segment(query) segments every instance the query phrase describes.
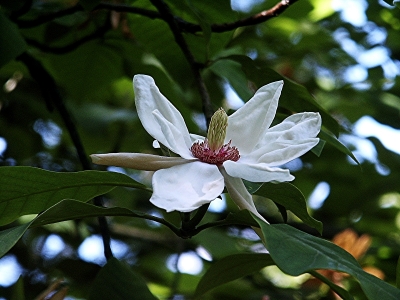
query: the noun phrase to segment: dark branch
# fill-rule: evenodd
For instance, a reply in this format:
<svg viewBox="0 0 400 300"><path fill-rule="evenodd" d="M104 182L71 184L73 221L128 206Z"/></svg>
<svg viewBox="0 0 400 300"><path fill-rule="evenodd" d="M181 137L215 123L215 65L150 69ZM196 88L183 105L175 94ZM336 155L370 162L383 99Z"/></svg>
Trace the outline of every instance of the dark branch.
<svg viewBox="0 0 400 300"><path fill-rule="evenodd" d="M57 109L61 116L76 150L83 169L87 170L91 170L91 164L85 152L84 148L77 130L69 112L65 105L57 87L56 83L53 78L43 66L40 62L26 52L17 58L24 63L32 77L37 82L45 100L48 106L51 105ZM105 255L107 259L112 258L113 256L110 246L110 235L106 217L98 217L99 224L103 239L104 249ZM103 207L102 198L97 196L94 200L95 205Z"/></svg>
<svg viewBox="0 0 400 300"><path fill-rule="evenodd" d="M161 19L161 16L157 11L140 8L127 5L123 4L118 4L103 2L101 2L96 6L94 10L101 9L106 9L118 12L124 12L136 14L140 15L145 16L152 19Z"/></svg>
<svg viewBox="0 0 400 300"><path fill-rule="evenodd" d="M44 52L56 54L64 54L72 51L76 49L80 46L92 40L98 39L103 37L105 34L110 28L110 24L107 22L103 26L98 28L97 30L90 34L72 43L65 46L49 46L45 44L43 44L35 40L28 38L25 39L28 44L37 48Z"/></svg>
<svg viewBox="0 0 400 300"><path fill-rule="evenodd" d="M34 0L26 0L23 4L18 10L14 11L10 14L10 18L12 21L16 21L19 17L27 13L31 8L33 1Z"/></svg>
<svg viewBox="0 0 400 300"><path fill-rule="evenodd" d="M30 28L34 27L39 26L46 23L58 18L73 14L80 11L84 11L84 8L79 4L76 5L69 8L45 15L40 16L34 19L28 20L19 20L14 18L19 28ZM93 10L93 11L101 9L110 10L118 12L124 12L142 15L152 19L161 19L161 15L156 11L140 8L122 4L116 4L104 2L100 2Z"/></svg>
<svg viewBox="0 0 400 300"><path fill-rule="evenodd" d="M227 32L241 27L254 25L262 23L281 14L291 5L299 0L282 0L272 8L251 16L231 23L215 24L211 24L211 31L217 33ZM155 11L122 4L117 4L105 2L101 2L93 10L103 9L136 14L151 18L152 19L164 19L163 15ZM32 20L16 20L16 22L20 28L28 28L38 26L63 16L69 15L78 11L83 11L83 7L78 4L78 5L50 14L42 16ZM201 26L184 20L174 16L175 21L180 30L185 32L192 33L201 32L202 30Z"/></svg>
<svg viewBox="0 0 400 300"><path fill-rule="evenodd" d="M200 72L201 67L195 60L194 56L190 51L188 46L181 32L177 22L174 16L167 5L161 0L149 0L157 9L162 16L164 21L168 24L174 36L176 42L180 48L188 62L191 67L195 80L195 82L199 91L202 101L203 112L205 116L207 125L207 127L212 117L213 112L211 102L205 85Z"/></svg>
<svg viewBox="0 0 400 300"><path fill-rule="evenodd" d="M262 23L270 19L279 15L284 12L287 8L298 0L282 0L272 8L259 13L254 15L247 18L242 19L232 23L216 24L211 25L212 32L219 32L217 33L223 32L230 31L240 27L255 25Z"/></svg>
<svg viewBox="0 0 400 300"><path fill-rule="evenodd" d="M53 13L37 17L37 18L30 20L17 20L15 21L19 28L30 28L38 26L58 18L72 14L83 10L82 6L78 4L78 5L73 6L68 8L64 10L57 11Z"/></svg>

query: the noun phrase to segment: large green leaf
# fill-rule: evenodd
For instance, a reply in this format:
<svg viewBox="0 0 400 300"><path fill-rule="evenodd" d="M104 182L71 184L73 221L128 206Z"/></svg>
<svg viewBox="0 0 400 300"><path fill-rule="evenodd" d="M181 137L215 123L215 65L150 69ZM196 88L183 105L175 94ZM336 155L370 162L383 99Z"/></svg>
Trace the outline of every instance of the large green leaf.
<svg viewBox="0 0 400 300"><path fill-rule="evenodd" d="M79 219L90 217L109 216L126 216L144 218L146 214L139 212L130 210L126 208L117 207L109 208L100 207L90 204L68 199L69 200L63 200L48 209L33 220L30 227L34 227L49 224L68 220Z"/></svg>
<svg viewBox="0 0 400 300"><path fill-rule="evenodd" d="M96 196L104 194L108 192L117 186L122 186L134 188L146 189L146 187L127 176L119 173L99 171L88 171L64 173L48 171L31 167L0 167L0 185L1 189L0 198L0 225L4 225L13 221L19 217L28 214L36 214L45 210L63 199L71 198L85 202Z"/></svg>
<svg viewBox="0 0 400 300"><path fill-rule="evenodd" d="M124 208L117 207L113 208L104 208L74 200L62 200L39 215L34 219L31 222L5 230L0 232L0 257L6 254L16 243L22 236L27 229L40 226L68 220L81 219L89 217L110 216L127 216L143 218L147 216L141 212L137 212Z"/></svg>
<svg viewBox="0 0 400 300"><path fill-rule="evenodd" d="M303 232L285 224L270 225L256 218L259 224L265 238L266 247L278 267L284 272L290 275L295 276L317 269L329 269L347 273L356 278L359 282L366 296L371 300L395 300L400 299L400 290L370 274L364 272L353 256L343 249L336 245L328 241L313 236Z"/></svg>
<svg viewBox="0 0 400 300"><path fill-rule="evenodd" d="M0 51L0 67L1 67L24 52L26 50L27 46L24 39L20 34L16 26L0 11L0 46L1 44Z"/></svg>
<svg viewBox="0 0 400 300"><path fill-rule="evenodd" d="M258 271L267 266L276 265L269 254L261 253L242 253L228 256L215 262L207 271L197 286L195 294L195 297L198 297L210 290L225 283L238 279ZM310 272L327 284L344 299L353 300L353 297L345 290L336 285L315 271Z"/></svg>
<svg viewBox="0 0 400 300"><path fill-rule="evenodd" d="M98 274L91 288L91 291L88 299L97 299L95 300L103 299L107 300L112 299L117 300L119 299L124 300L128 299L153 300L158 300L149 290L143 278L126 265L114 258L111 258Z"/></svg>
<svg viewBox="0 0 400 300"><path fill-rule="evenodd" d="M195 297L198 297L210 290L218 286L253 273L258 271L264 267L275 264L274 262L268 254L250 253L244 254L236 254L225 257L224 258L213 263L201 280L197 286L195 294Z"/></svg>
<svg viewBox="0 0 400 300"><path fill-rule="evenodd" d="M286 183L273 184L275 183L264 183L259 189L254 192L255 195L266 197L283 206L288 210L289 210L302 220L306 224L318 230L322 234L323 226L321 222L311 217L308 213L306 201L304 196L298 188L293 185L289 183L285 182Z"/></svg>

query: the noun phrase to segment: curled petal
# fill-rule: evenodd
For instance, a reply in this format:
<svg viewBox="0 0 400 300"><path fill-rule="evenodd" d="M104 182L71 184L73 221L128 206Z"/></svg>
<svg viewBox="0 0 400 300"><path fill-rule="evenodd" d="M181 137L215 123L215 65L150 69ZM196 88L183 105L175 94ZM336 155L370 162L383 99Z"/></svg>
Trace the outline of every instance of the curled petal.
<svg viewBox="0 0 400 300"><path fill-rule="evenodd" d="M244 161L257 164L260 163L266 164L271 167L278 166L282 165L292 160L301 156L310 150L319 143L319 138L311 138L306 140L290 141L276 142L269 144L254 151L250 154L242 159Z"/></svg>
<svg viewBox="0 0 400 300"><path fill-rule="evenodd" d="M256 182L271 182L273 181L278 182L282 182L291 181L295 178L290 174L289 170L274 167L270 167L265 164L260 163L256 164L245 163L240 160L236 162L227 160L229 161L225 161L223 165L226 171L226 173L233 177L242 178L249 181Z"/></svg>
<svg viewBox="0 0 400 300"><path fill-rule="evenodd" d="M90 155L93 163L101 165L115 166L135 169L138 170L156 171L157 170L168 168L178 165L185 164L196 160L188 160L178 157L167 157L155 155L148 154L134 153L110 153L106 154L96 154Z"/></svg>
<svg viewBox="0 0 400 300"><path fill-rule="evenodd" d="M317 113L298 113L290 116L279 124L269 129L250 154L243 156L243 160L250 163L265 163L271 166L278 166L288 162L304 154L313 148L320 141L316 137L320 130L321 126L321 116Z"/></svg>
<svg viewBox="0 0 400 300"><path fill-rule="evenodd" d="M222 176L217 167L213 165L200 162L191 162L191 163L179 165L166 169L158 170L153 176L152 182L153 188L153 194L150 200L153 204L169 212L174 210L182 212L189 212L194 210L205 204L210 202L219 196L222 192L224 188L224 181Z"/></svg>
<svg viewBox="0 0 400 300"><path fill-rule="evenodd" d="M253 201L252 197L244 185L242 179L233 177L227 174L223 167L220 167L220 171L224 178L227 189L230 196L235 203L241 210L246 209L248 210L265 222L268 223L258 212Z"/></svg>
<svg viewBox="0 0 400 300"><path fill-rule="evenodd" d="M274 118L278 104L279 98L283 85L283 81L277 81L261 87L255 94L244 106L228 117L228 124L225 142L232 140L232 145L237 147L243 155L248 154L265 134L265 133L271 124Z"/></svg>
<svg viewBox="0 0 400 300"><path fill-rule="evenodd" d="M315 138L318 134L321 128L322 121L319 113L307 112L301 113L294 114L288 117L280 123L268 129L266 133L260 140L256 147L260 147L264 145L273 143L276 141L283 142L288 141L305 140L311 138Z"/></svg>
<svg viewBox="0 0 400 300"><path fill-rule="evenodd" d="M135 101L138 115L145 130L154 138L174 152L180 154L181 149L189 149L191 145L189 133L183 118L179 111L171 104L165 96L161 94L152 77L145 75L135 75L133 80L135 95ZM161 124L168 125L170 131L179 132L182 137L177 141L169 140L170 136L164 136L165 128L161 129ZM166 120L160 122L160 119ZM180 145L176 148L177 143Z"/></svg>

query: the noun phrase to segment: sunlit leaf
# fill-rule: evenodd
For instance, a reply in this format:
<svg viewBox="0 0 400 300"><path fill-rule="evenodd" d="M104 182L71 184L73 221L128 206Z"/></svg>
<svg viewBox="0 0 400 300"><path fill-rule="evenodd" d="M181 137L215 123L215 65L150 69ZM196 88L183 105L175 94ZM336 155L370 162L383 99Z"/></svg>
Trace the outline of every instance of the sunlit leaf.
<svg viewBox="0 0 400 300"><path fill-rule="evenodd" d="M353 256L343 249L336 245L328 241L310 235L285 224L269 225L262 221L256 218L260 226L265 238L265 245L276 264L282 271L294 277L311 270L322 269L329 269L347 273L356 278L359 282L363 291L369 300L379 300L383 299L392 300L400 299L400 290L389 284L368 273L364 272Z"/></svg>
<svg viewBox="0 0 400 300"><path fill-rule="evenodd" d="M249 89L247 80L245 75L242 70L240 63L232 60L226 59L222 59L217 61L211 65L210 70L223 79L227 80L228 82L236 92L240 98L244 101L250 99L253 94Z"/></svg>

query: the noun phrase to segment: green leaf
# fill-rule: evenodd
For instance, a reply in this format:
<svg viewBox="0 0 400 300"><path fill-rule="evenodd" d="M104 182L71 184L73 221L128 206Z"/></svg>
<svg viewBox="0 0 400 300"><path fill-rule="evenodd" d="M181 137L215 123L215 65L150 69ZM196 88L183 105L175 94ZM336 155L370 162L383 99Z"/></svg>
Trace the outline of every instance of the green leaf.
<svg viewBox="0 0 400 300"><path fill-rule="evenodd" d="M321 222L313 218L308 214L306 201L303 195L299 189L290 183L285 182L277 184L271 183L265 183L253 194L261 196L266 197L279 204L283 206L288 210L289 210L302 220L306 224L312 227L317 229L320 234L322 233L323 226Z"/></svg>
<svg viewBox="0 0 400 300"><path fill-rule="evenodd" d="M359 165L360 164L352 152L344 145L331 133L323 129L322 128L319 134L319 137L335 147L335 148L349 156Z"/></svg>
<svg viewBox="0 0 400 300"><path fill-rule="evenodd" d="M70 94L72 99L87 99L100 98L110 87L113 81L123 76L123 64L121 54L117 51L118 47L108 40L104 41L93 40L86 43L75 50L62 55L49 54L45 56L43 62L54 78L58 81L62 83L62 87Z"/></svg>
<svg viewBox="0 0 400 300"><path fill-rule="evenodd" d="M269 254L249 253L247 254L236 254L225 257L213 263L202 278L197 286L195 293L195 297L199 297L208 291L218 286L254 273L267 266L275 265Z"/></svg>
<svg viewBox="0 0 400 300"><path fill-rule="evenodd" d="M32 222L31 227L34 227L54 223L68 220L81 219L89 217L110 216L126 216L144 218L146 214L139 212L130 210L126 208L119 207L107 208L96 206L91 204L85 203L78 201L68 199L70 200L63 200L51 207L47 210L41 214Z"/></svg>
<svg viewBox="0 0 400 300"><path fill-rule="evenodd" d="M212 64L209 69L218 76L222 78L227 80L232 87L243 101L247 101L253 95L248 86L248 83L245 75L242 70L240 63L229 59L221 59Z"/></svg>
<svg viewBox="0 0 400 300"><path fill-rule="evenodd" d="M241 64L242 68L248 79L254 82L259 87L273 81L284 80L284 87L279 102L279 106L283 107L293 112L315 111L321 113L323 125L325 126L335 134L338 135L339 131L339 127L338 123L324 108L320 106L304 86L300 85L289 79L284 77L267 66L258 67L263 62L257 61L258 65L248 57L243 55L232 55L225 58L228 59L233 60Z"/></svg>
<svg viewBox="0 0 400 300"><path fill-rule="evenodd" d="M111 258L98 274L91 288L91 291L88 298L89 300L94 299L98 300L104 299L106 300L111 299L116 300L120 299L123 300L130 299L153 300L158 300L149 290L143 278L138 274L132 270L126 265L114 258Z"/></svg>
<svg viewBox="0 0 400 300"><path fill-rule="evenodd" d="M364 272L353 256L343 249L336 245L328 241L313 236L303 232L285 224L270 225L254 217L260 226L265 238L265 245L276 264L282 271L290 275L295 276L317 269L329 269L347 273L355 277L359 282L361 287L368 299L373 300L395 300L400 299L400 290L370 274Z"/></svg>
<svg viewBox="0 0 400 300"><path fill-rule="evenodd" d="M0 232L0 257L4 256L17 242L20 239L31 224L32 223L28 223L26 224L10 228L6 230Z"/></svg>
<svg viewBox="0 0 400 300"><path fill-rule="evenodd" d="M119 173L99 171L88 171L64 173L48 171L31 167L0 167L0 186L2 191L0 195L0 225L7 224L26 214L36 214L45 210L63 199L73 198L77 200L85 202L99 195L105 194L117 186L122 186L135 188L146 189L146 187L127 176Z"/></svg>
<svg viewBox="0 0 400 300"><path fill-rule="evenodd" d="M12 23L0 10L0 46L1 44L0 51L0 67L1 67L21 54L26 50L27 46L24 39L23 39L14 23Z"/></svg>
<svg viewBox="0 0 400 300"><path fill-rule="evenodd" d="M68 220L81 219L89 217L110 216L125 216L145 218L146 214L139 212L129 210L129 209L117 207L111 208L104 208L74 200L62 200L39 215L35 219L28 223L5 230L0 232L0 257L6 254L16 243L20 239L27 229L35 227L54 223Z"/></svg>
<svg viewBox="0 0 400 300"><path fill-rule="evenodd" d="M317 156L318 158L321 154L326 142L324 140L320 139L318 144L310 150Z"/></svg>

